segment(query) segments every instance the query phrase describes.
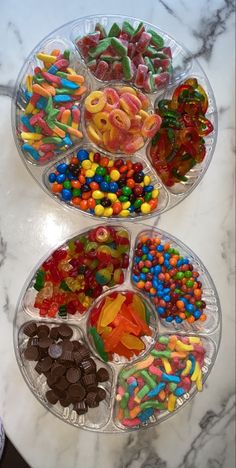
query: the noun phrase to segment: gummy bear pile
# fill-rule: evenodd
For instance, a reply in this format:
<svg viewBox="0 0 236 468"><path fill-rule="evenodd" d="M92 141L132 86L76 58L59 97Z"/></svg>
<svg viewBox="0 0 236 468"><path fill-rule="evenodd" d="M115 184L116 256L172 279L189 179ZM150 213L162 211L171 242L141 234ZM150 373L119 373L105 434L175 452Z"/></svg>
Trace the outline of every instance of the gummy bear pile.
<svg viewBox="0 0 236 468"><path fill-rule="evenodd" d="M137 217L149 217L165 212L183 200L198 184L206 171L214 151L217 134L217 114L215 100L209 83L202 69L183 47L155 26L134 19L109 17L99 19L94 17L88 21L76 20L53 33L36 47L23 67L16 84L12 118L14 136L21 158L34 178L47 193L65 207L91 216L133 219ZM138 170L151 179L147 185L140 175L133 174L131 164L138 163L143 167ZM93 160L92 154L102 158L102 169L99 161ZM88 152L88 157L81 160L81 153ZM124 172L117 174L115 170L123 168ZM124 167L125 163L129 168L126 173Z"/></svg>

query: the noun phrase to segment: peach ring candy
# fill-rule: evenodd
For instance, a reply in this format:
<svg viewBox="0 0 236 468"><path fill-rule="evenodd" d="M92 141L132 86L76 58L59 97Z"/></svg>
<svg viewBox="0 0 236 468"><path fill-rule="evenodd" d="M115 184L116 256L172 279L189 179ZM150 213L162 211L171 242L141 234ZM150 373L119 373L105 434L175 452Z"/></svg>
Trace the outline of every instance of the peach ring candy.
<svg viewBox="0 0 236 468"><path fill-rule="evenodd" d="M140 91L128 86L118 86L114 87L107 87L98 91L93 91L85 100L84 117L88 136L93 143L110 152L119 152L131 155L143 147L147 138L152 138L155 133L159 130L161 123L160 116L148 114L148 109L150 105L149 99Z"/></svg>
<svg viewBox="0 0 236 468"><path fill-rule="evenodd" d="M106 98L103 92L99 91L94 91L90 93L90 95L86 98L85 102L85 106L88 111L92 113L96 113L102 111L106 103Z"/></svg>
<svg viewBox="0 0 236 468"><path fill-rule="evenodd" d="M161 123L162 121L157 114L152 114L154 115L149 115L145 120L143 124L141 132L143 136L148 138L152 138L160 128Z"/></svg>

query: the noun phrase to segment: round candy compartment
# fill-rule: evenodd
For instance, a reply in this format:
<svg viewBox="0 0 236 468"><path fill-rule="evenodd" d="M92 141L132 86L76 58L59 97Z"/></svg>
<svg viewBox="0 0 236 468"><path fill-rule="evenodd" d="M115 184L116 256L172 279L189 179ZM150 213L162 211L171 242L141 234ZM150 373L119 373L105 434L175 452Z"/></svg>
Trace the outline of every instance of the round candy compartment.
<svg viewBox="0 0 236 468"><path fill-rule="evenodd" d="M115 159L120 158L120 154L106 152L92 143L87 136L83 117L81 123L83 131L83 139L73 139L73 145L59 151L57 156L40 164L24 152L21 147L21 142L18 135L19 130L19 120L25 107L24 92L24 84L27 73L32 72L35 65L39 64L34 55L40 51L49 52L56 48L64 49L69 48L72 52L72 63L78 72L85 76L87 91L78 104L83 116L83 101L90 91L96 90L116 83L115 81L105 82L98 79L89 71L76 45L76 38L93 31L96 23L100 22L105 28L109 28L114 21L121 25L123 20L129 21L135 28L140 21L136 18L121 16L102 16L97 15L76 20L57 29L37 45L28 58L20 73L15 86L15 93L12 105L12 124L15 141L23 163L39 185L52 197L58 201L58 198L48 191L48 185L46 179L46 175L52 163L56 164L68 157L80 148L89 147ZM188 181L177 183L172 187L166 187L151 165L149 151L150 141L146 141L144 147L136 153L130 156L122 154L122 157L136 160L136 156L141 157L145 166L151 166L165 199L164 203L159 199L158 207L146 215L142 213L138 216L146 219L168 210L182 201L198 184L204 175L210 163L214 150L217 138L217 115L215 99L209 82L204 72L199 64L184 47L164 32L155 26L144 22L145 27L150 27L164 38L166 45L171 47L173 58L173 72L170 83L166 89L161 89L154 93L145 93L150 101L152 110L157 104L158 100L164 97L170 97L174 88L190 77L196 77L207 93L209 101L209 107L206 115L214 125L214 131L205 138L207 152L204 161L191 169L187 175ZM81 209L61 201L62 206L77 209ZM136 216L132 212L126 221L132 221ZM90 213L81 210L83 214L90 215ZM123 85L127 85L127 81L122 81ZM119 214L113 217L119 220Z"/></svg>
<svg viewBox="0 0 236 468"><path fill-rule="evenodd" d="M202 368L202 378L203 384L210 372L216 358L220 342L221 332L221 312L219 300L214 284L208 272L196 255L180 241L173 236L157 228L152 229L143 225L132 225L123 223L122 227L113 223L114 228L128 230L130 242L130 263L125 273L123 283L109 288L105 286L104 291L91 305L83 315L77 313L63 319L57 316L56 318L39 317L38 310L33 307L34 297L32 286L37 271L40 266L59 246L43 258L31 274L25 285L18 303L14 323L14 344L17 361L24 378L31 391L44 406L55 415L66 422L77 427L94 431L105 432L126 432L130 430L135 430L157 424L170 417L194 397L197 392L195 383L190 390L177 398L176 405L174 412L170 412L165 409L149 417L147 421L133 427L125 427L117 416L118 406L116 395L120 372L128 370L148 357L160 336L168 336L177 335L183 338L196 336L200 338L203 343L205 351L204 362ZM79 339L89 347L92 359L96 361L98 368L105 367L109 373L109 381L98 385L107 390L107 398L96 408L92 408L84 415L78 416L72 406L64 408L58 403L54 405L49 404L44 397L47 386L45 377L38 375L34 369L35 364L25 359L23 353L26 346L26 338L22 331L25 324L32 321L50 326L66 323L73 329L74 334L72 339ZM203 286L204 299L206 303L206 310L207 320L202 323L187 324L183 323L179 324L167 323L159 317L149 297L141 290L137 290L131 279L133 260L135 248L140 236L145 234L151 236L158 236L164 241L169 241L174 248L178 248L183 255L187 255L194 267L198 269ZM141 354L129 360L115 355L112 361L104 362L99 356L89 333L91 310L104 298L113 292L126 293L130 291L139 295L151 310L151 327L154 333L145 342L146 348ZM86 234L90 231L85 229L72 238L65 241L61 246L75 238Z"/></svg>

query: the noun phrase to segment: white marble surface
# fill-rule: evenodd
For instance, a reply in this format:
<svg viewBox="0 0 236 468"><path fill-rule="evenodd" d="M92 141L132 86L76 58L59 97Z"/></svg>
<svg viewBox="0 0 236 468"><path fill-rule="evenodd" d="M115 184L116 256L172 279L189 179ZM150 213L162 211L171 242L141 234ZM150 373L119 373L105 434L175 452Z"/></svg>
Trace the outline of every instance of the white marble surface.
<svg viewBox="0 0 236 468"><path fill-rule="evenodd" d="M0 18L0 123L1 158L0 237L0 412L7 434L32 468L62 468L66 467L107 468L232 468L234 464L234 394L235 390L234 369L235 330L234 289L234 257L233 253L234 231L234 161L235 157L234 138L234 1L221 0L190 2L186 0L148 0L138 2L133 0L81 2L77 1L65 2L61 0L50 2L43 0L39 4L31 1L1 0ZM77 430L56 419L39 404L25 384L15 361L12 336L12 322L18 296L27 276L36 263L55 243L91 222L76 213L65 211L45 194L28 174L19 157L12 137L10 117L11 102L8 95L24 60L35 44L56 27L77 17L96 13L134 15L156 24L187 46L205 69L214 91L219 112L219 137L213 160L201 184L183 203L161 217L159 226L177 236L192 248L201 258L212 275L220 296L223 314L223 336L217 360L202 394L197 396L191 404L172 418L153 429L126 435L103 435Z"/></svg>

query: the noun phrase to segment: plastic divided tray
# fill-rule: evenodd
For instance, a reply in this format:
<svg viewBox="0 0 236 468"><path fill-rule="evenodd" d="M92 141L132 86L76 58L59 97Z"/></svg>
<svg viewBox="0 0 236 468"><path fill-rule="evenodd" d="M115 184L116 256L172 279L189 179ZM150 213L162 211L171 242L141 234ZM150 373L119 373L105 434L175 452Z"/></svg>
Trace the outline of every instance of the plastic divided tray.
<svg viewBox="0 0 236 468"><path fill-rule="evenodd" d="M94 306L94 301L84 314L69 315L65 318L56 317L52 318L40 317L38 309L34 307L34 302L37 291L33 288L37 271L44 261L58 248L68 246L70 242L88 234L91 230L82 231L56 248L43 258L30 275L21 294L15 316L14 327L14 343L16 356L18 364L25 381L40 403L56 416L62 420L79 428L102 432L123 432L148 427L159 423L176 413L181 408L185 407L197 392L195 381L190 390L177 398L176 405L174 412L170 412L166 409L160 411L157 415L153 415L145 422L130 428L124 426L117 418L117 410L116 393L120 373L127 370L149 356L159 337L177 335L181 337L190 336L200 337L205 349L204 361L202 367L203 386L215 362L219 346L221 334L221 312L219 300L215 286L207 270L196 255L180 241L173 236L159 229L140 224L133 226L124 222L121 226L117 224L112 225L116 230L121 229L127 231L130 243L128 268L124 270L124 282L109 288L103 285L103 292L95 301L95 305L101 301L107 294L116 291L124 292L131 291L139 295L151 312L150 327L152 331L151 336L144 338L146 348L137 356L128 359L114 355L113 361L103 362L97 352L89 333L91 311ZM45 392L49 390L44 374L38 374L34 368L36 363L25 359L24 354L28 337L23 332L23 328L32 321L52 327L66 322L73 330L73 340L80 340L87 345L98 368L105 367L109 374L109 381L100 384L106 391L106 397L97 408L90 408L85 415L78 415L73 409L73 405L62 407L59 402L54 405L49 404L45 397ZM132 277L132 271L135 248L142 234L148 237L158 236L162 242L169 242L171 247L179 250L180 254L187 257L195 270L200 274L199 279L202 284L202 298L206 304L205 314L207 319L203 322L198 320L193 323L189 323L185 320L180 323L173 322L169 323L158 315L153 302L145 290L141 290L136 287Z"/></svg>
<svg viewBox="0 0 236 468"><path fill-rule="evenodd" d="M150 101L150 113L154 112L154 108L160 99L168 98L172 96L174 88L190 77L195 77L205 90L208 96L209 104L206 116L214 126L214 131L205 138L206 154L204 161L191 169L187 175L187 181L177 183L170 187L165 186L154 170L150 161L149 154L150 141L147 139L142 149L131 156L115 153L109 153L94 145L88 138L83 117L83 102L88 93L109 85L114 86L117 82L105 82L98 79L90 72L76 45L76 39L94 31L96 23L100 23L107 31L115 21L120 25L126 19L135 29L141 20L132 17L96 15L82 18L71 22L55 30L40 42L30 54L22 68L18 77L15 88L15 93L12 106L12 122L14 138L21 158L27 169L47 194L65 207L76 210L81 210L69 201L61 200L57 195L52 193L49 188L48 176L51 171L55 170L55 166L60 162L68 162L73 153L76 154L81 147L91 151L98 151L114 159L122 157L136 161L141 161L144 166L144 173L152 175L153 185L160 190L157 208L149 213L132 213L126 220L131 220L135 217L145 219L168 210L176 205L189 195L198 184L209 166L215 147L217 136L217 113L215 99L209 82L203 70L199 64L183 46L178 43L168 34L151 24L144 22L145 28L150 28L162 36L165 42L165 46L169 46L172 51L172 58L173 72L170 83L167 87L159 89L154 93L146 93ZM26 102L24 97L26 76L33 73L34 68L42 63L35 57L38 52L50 53L54 49L71 49L71 64L75 69L77 73L82 73L85 77L85 82L87 89L81 100L77 103L82 113L82 125L83 139L73 139L73 145L62 151L55 158L44 164L38 163L21 149L22 143L19 135L20 131L20 118L26 106ZM95 214L81 211L91 217ZM127 86L127 80L119 83ZM121 215L113 216L114 219L121 218Z"/></svg>

